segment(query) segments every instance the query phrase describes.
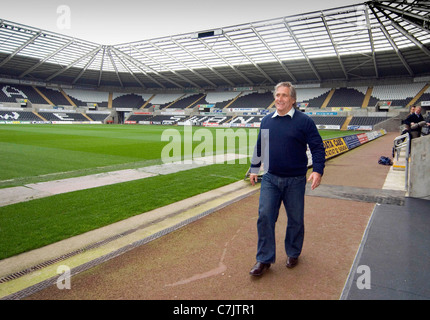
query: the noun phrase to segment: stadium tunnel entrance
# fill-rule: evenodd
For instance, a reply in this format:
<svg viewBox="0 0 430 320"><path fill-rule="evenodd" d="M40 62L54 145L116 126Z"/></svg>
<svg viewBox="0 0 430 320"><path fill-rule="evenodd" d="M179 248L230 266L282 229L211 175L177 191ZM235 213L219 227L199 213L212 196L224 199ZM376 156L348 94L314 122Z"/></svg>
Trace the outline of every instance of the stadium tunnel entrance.
<svg viewBox="0 0 430 320"><path fill-rule="evenodd" d="M115 124L124 124L125 119L133 112L133 109L131 108L116 108L116 109L112 116L113 119L112 119Z"/></svg>

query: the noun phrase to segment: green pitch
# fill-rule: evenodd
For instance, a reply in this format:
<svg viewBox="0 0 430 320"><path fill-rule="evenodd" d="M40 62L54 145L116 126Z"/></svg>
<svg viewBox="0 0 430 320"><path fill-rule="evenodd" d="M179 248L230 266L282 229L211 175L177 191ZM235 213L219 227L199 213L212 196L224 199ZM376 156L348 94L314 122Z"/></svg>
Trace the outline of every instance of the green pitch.
<svg viewBox="0 0 430 320"><path fill-rule="evenodd" d="M0 187L11 186L3 180L18 179L15 185L67 177L71 175L76 176L105 171L111 171L124 168L141 167L148 165L159 163L162 146L160 142L160 133L163 128L152 126L125 126L103 125L2 125L0 129L0 163L2 163L0 170ZM47 178L42 176L50 174Z"/></svg>
<svg viewBox="0 0 430 320"><path fill-rule="evenodd" d="M117 170L127 168L137 168L161 163L160 155L163 148L168 142L161 142L161 135L164 130L173 128L169 126L156 126L74 125L1 125L0 131L0 188L63 178ZM340 131L320 131L323 139L339 136ZM174 127L181 131L182 127ZM237 147L236 152L240 151Z"/></svg>
<svg viewBox="0 0 430 320"><path fill-rule="evenodd" d="M0 208L0 260L8 257L86 232L222 186L242 179L250 163L240 164L238 160L236 164L217 164L167 175L162 175L124 183L63 194L11 205ZM163 130L174 128L182 132L183 127L127 125L1 125L0 130L0 188L24 185L26 184L131 168L138 168L162 163L160 156L163 148L167 143L160 140ZM323 139L345 135L342 131L320 131ZM244 150L242 146L237 146L235 151L240 152ZM209 130L215 132L215 128Z"/></svg>

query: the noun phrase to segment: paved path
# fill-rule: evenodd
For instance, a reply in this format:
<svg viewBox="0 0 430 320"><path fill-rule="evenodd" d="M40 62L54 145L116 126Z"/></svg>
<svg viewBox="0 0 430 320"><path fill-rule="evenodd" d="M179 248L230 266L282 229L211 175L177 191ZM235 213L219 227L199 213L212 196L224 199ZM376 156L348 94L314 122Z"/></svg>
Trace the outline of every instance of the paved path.
<svg viewBox="0 0 430 320"><path fill-rule="evenodd" d="M208 215L154 240L135 247L77 274L71 278L71 290L61 290L54 284L24 297L28 299L215 299L225 300L238 299L244 300L253 299L273 300L294 299L326 299L335 300L340 298L373 210L378 197L362 196L349 201L347 196L351 191L382 190L390 168L377 164L380 155L390 155L394 134L387 135L331 160L327 164L320 193L308 191L306 198L305 219L306 229L305 242L299 265L293 269L286 269L282 243L286 226L286 216L283 207L277 225L277 261L262 278L251 278L248 273L255 262L257 237L256 228L259 190L246 191L244 196L236 196L227 201L228 206L214 206ZM401 199L401 194L393 193L388 201ZM337 197L330 196L329 190L337 190Z"/></svg>

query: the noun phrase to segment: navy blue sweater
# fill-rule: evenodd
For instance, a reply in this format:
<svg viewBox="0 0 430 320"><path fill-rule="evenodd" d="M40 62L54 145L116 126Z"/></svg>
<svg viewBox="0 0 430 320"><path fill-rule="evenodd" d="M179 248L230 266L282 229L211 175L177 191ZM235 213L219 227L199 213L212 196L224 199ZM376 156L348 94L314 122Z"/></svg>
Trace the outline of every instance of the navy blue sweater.
<svg viewBox="0 0 430 320"><path fill-rule="evenodd" d="M307 146L308 144L312 155L313 171L323 174L325 163L325 151L323 142L314 122L310 117L296 109L292 119L289 115L283 117L277 116L273 118L274 113L269 114L263 118L261 124L257 142L251 164L251 173L257 173L263 161L265 171L282 177L305 176L308 169ZM268 155L269 161L266 160Z"/></svg>

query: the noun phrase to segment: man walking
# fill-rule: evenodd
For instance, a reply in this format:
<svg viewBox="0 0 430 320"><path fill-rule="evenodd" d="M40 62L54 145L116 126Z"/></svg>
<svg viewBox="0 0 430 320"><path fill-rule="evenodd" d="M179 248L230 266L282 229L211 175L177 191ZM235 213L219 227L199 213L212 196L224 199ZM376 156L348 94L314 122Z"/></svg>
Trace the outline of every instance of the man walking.
<svg viewBox="0 0 430 320"><path fill-rule="evenodd" d="M257 181L258 173L263 162L264 172L261 184L259 204L259 215L257 225L258 235L257 262L249 273L254 276L259 276L275 262L275 226L281 204L283 202L287 212L288 222L285 238L285 249L287 256L286 267L291 268L297 265L299 256L301 254L304 238L304 201L308 160L306 151L308 145L312 155L313 171L307 180L312 182L311 186L312 190L319 186L325 166L325 151L322 139L312 119L300 111L295 110L296 102L296 91L290 82L281 82L276 86L274 95L276 111L264 117L261 123L260 130L250 169L250 180L253 186Z"/></svg>

